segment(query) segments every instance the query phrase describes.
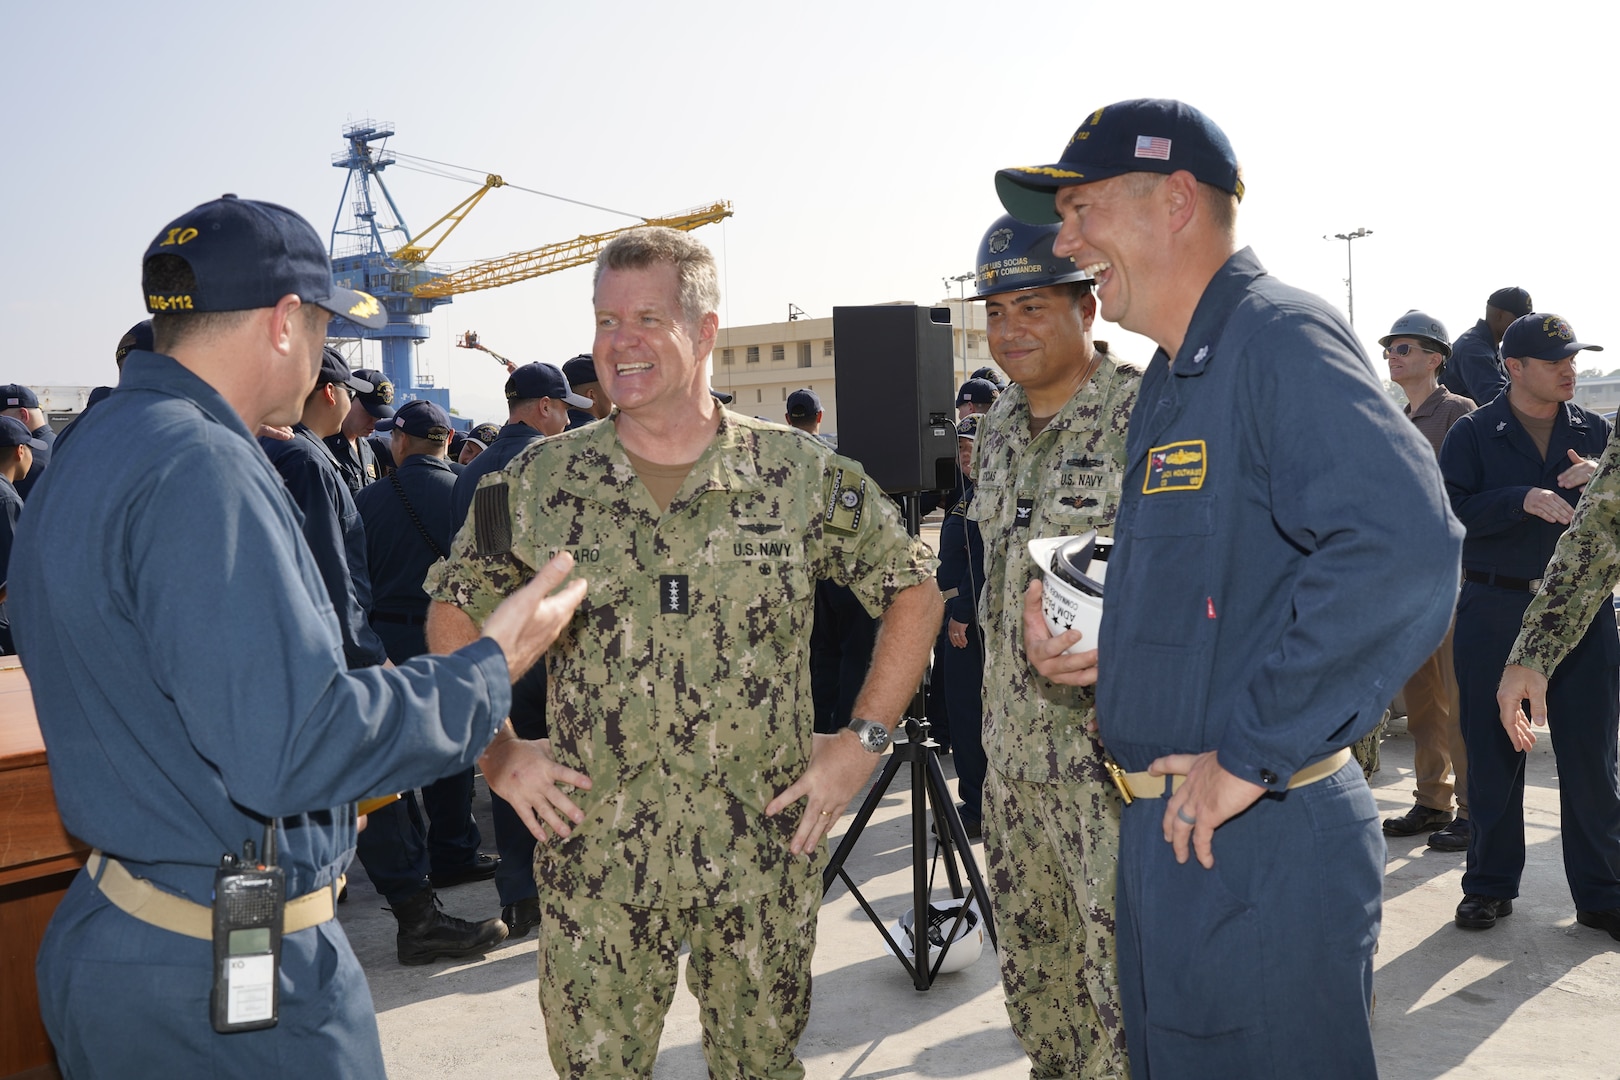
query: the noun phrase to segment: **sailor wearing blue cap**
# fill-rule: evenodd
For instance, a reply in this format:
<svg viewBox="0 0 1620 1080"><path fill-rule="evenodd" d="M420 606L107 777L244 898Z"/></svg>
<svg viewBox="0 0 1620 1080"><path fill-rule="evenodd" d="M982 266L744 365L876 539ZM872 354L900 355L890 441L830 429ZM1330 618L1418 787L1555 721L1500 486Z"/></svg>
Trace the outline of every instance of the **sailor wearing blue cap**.
<svg viewBox="0 0 1620 1080"><path fill-rule="evenodd" d="M323 438L336 430L359 384L340 355L330 345L323 350L320 374L289 440L265 435L258 440L271 464L281 476L302 516L302 529L337 614L348 667L355 668L384 663L387 658L381 642L366 620L372 592L365 560L364 532L357 510L338 469L337 462Z"/></svg>
<svg viewBox="0 0 1620 1080"><path fill-rule="evenodd" d="M1442 384L1453 394L1474 400L1478 405L1487 404L1506 388L1508 379L1500 347L1506 330L1517 319L1531 313L1534 309L1530 293L1521 287L1511 286L1495 290L1487 300L1484 317L1459 335L1452 344L1452 352L1441 375Z"/></svg>
<svg viewBox="0 0 1620 1080"><path fill-rule="evenodd" d="M0 385L0 416L9 416L21 422L40 446L32 455L32 463L26 474L16 485L18 494L25 499L46 470L57 435L46 419L36 394L31 388L18 384Z"/></svg>
<svg viewBox="0 0 1620 1080"><path fill-rule="evenodd" d="M1160 345L1143 379L1127 435L1124 479L1097 651L1062 657L1074 634L1026 637L1031 660L1054 677L1097 684L1097 723L1124 792L1117 890L1119 974L1131 1072L1135 1080L1205 1077L1365 1078L1376 1074L1369 1018L1386 849L1374 800L1348 747L1377 723L1394 692L1443 639L1455 599L1461 536L1422 437L1390 401L1346 320L1321 299L1278 282L1234 236L1244 185L1228 137L1200 111L1175 100L1129 100L1086 116L1055 164L1002 170L995 180L1004 205L1017 218L1062 222L1054 251L1092 273L1101 316ZM1390 587L1390 567L1403 568L1401 588Z"/></svg>
<svg viewBox="0 0 1620 1080"><path fill-rule="evenodd" d="M452 498L457 476L446 455L453 428L449 415L437 404L421 398L403 403L392 416L378 421L375 432L388 438L396 471L362 491L355 501L364 524L373 595L371 621L395 665L426 652L424 630L429 599L422 584L429 567L447 554L459 523L453 519ZM394 876L409 876L419 883L424 873L439 887L494 877L499 860L479 852L482 835L471 813L473 774L471 767L450 773L422 788L422 805L427 814L426 850L395 846ZM389 897L404 930L407 916L398 893ZM491 944L506 935L498 919L482 921L488 932L501 931ZM362 837L362 849L371 854L369 837ZM401 959L408 957L402 941Z"/></svg>
<svg viewBox="0 0 1620 1080"><path fill-rule="evenodd" d="M596 419L586 410L593 400L574 391L574 374L584 374L594 385L596 377L589 354L569 359L561 368L538 361L513 369L504 388L510 415L486 450L470 463L456 479L452 495L451 518L454 532L465 522L481 477L501 471L530 444ZM492 799L492 819L499 858L495 878L504 923L512 937L523 937L538 925L539 909L533 867L535 839L514 808L497 794ZM547 738L545 665L537 665L514 685L510 720L517 735L525 740Z"/></svg>
<svg viewBox="0 0 1620 1080"><path fill-rule="evenodd" d="M613 404L597 375L591 354L587 353L573 357L562 365L562 371L573 394L590 402L589 406L570 406L568 428L573 429L607 417L612 413Z"/></svg>
<svg viewBox="0 0 1620 1080"><path fill-rule="evenodd" d="M11 416L0 416L0 581L5 583L15 531L23 506L23 500L15 486L28 473L34 454L44 450L46 444L34 437L22 422ZM12 654L14 650L5 602L0 599L0 654Z"/></svg>
<svg viewBox="0 0 1620 1080"><path fill-rule="evenodd" d="M383 372L377 369L359 368L352 371L355 389L349 411L344 418L340 430L324 440L336 459L341 474L352 495L358 495L360 490L383 475L376 446L371 437L377 422L394 416L395 389Z"/></svg>
<svg viewBox="0 0 1620 1080"><path fill-rule="evenodd" d="M1531 312L1509 324L1500 344L1509 383L1506 391L1456 423L1442 446L1440 465L1453 508L1468 530L1462 553L1463 582L1456 615L1455 654L1462 731L1467 750L1470 824L1467 861L1454 921L1461 927L1482 931L1513 912L1525 863L1524 799L1525 757L1499 721L1498 686L1525 615L1612 434L1605 418L1574 403L1577 364L1583 351L1603 348L1579 341L1567 321L1557 315ZM1551 672L1546 689L1547 712L1557 718L1556 754L1565 872L1577 913L1609 912L1620 928L1620 797L1616 791L1616 731L1620 718L1620 645L1611 604L1568 629L1572 647Z"/></svg>
<svg viewBox="0 0 1620 1080"><path fill-rule="evenodd" d="M399 663L426 650L423 631L428 600L421 583L429 566L447 552L457 524L451 517L451 495L457 478L446 457L453 426L450 417L440 406L423 398L404 403L393 416L378 421L375 431L389 437L398 469L386 483L369 485L355 500L364 521L373 586L373 623L386 644L389 658Z"/></svg>
<svg viewBox="0 0 1620 1080"><path fill-rule="evenodd" d="M360 967L332 911L342 871L353 856L357 799L410 788L473 763L505 718L511 682L572 615L582 583L542 600L546 586L519 599L483 639L453 654L349 672L333 608L285 487L253 438L260 424L293 424L318 377L329 313L377 327L385 318L375 299L334 285L323 245L308 222L283 207L228 196L188 211L158 234L143 259L142 286L153 318L154 350L128 354L117 390L83 420L21 519L10 568L12 617L50 760L57 803L66 828L96 849L53 915L35 964L42 1015L64 1075L79 1077L180 1075L383 1077L384 1068L372 1007ZM272 1025L221 1035L211 1019L215 984L214 879L224 854L272 838L287 898L270 993L237 1003L236 1022ZM547 568L552 589L568 570L565 558Z"/></svg>

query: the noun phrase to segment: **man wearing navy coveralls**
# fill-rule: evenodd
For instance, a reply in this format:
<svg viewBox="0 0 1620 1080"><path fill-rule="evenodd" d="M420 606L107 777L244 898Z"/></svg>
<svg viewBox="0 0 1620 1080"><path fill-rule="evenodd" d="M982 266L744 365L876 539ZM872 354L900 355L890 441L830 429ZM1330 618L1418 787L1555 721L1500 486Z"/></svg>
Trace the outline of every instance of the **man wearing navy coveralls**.
<svg viewBox="0 0 1620 1080"><path fill-rule="evenodd" d="M1418 433L1386 396L1350 327L1326 302L1270 278L1250 249L1237 250L1234 214L1244 189L1229 140L1204 114L1177 101L1139 100L1107 106L1088 116L1056 165L1000 171L997 191L1014 217L1063 223L1055 250L1093 273L1102 317L1158 342L1129 425L1125 479L1098 650L1063 657L1077 634L1047 635L1033 584L1026 609L1026 651L1039 672L1056 681L1097 684L1100 734L1134 800L1123 809L1117 898L1121 989L1132 1072L1136 1080L1372 1077L1377 1073L1368 1021L1385 852L1374 800L1346 748L1376 724L1387 701L1444 636L1455 598L1461 535ZM1388 588L1388 567L1408 566L1417 588Z"/></svg>
<svg viewBox="0 0 1620 1080"><path fill-rule="evenodd" d="M356 799L419 785L475 761L505 719L510 686L565 626L585 589L580 580L558 589L572 563L549 563L536 590L514 595L483 628L486 637L449 656L421 657L397 668L347 671L338 622L286 488L252 438L261 424L291 425L316 380L329 312L375 327L385 318L375 299L334 285L321 241L306 221L282 207L227 196L184 214L158 234L143 259L142 288L154 320L154 351L129 354L117 389L81 423L24 515L12 563L12 614L52 769L56 798L65 826L96 849L54 914L36 962L41 1009L64 1075L71 1078L149 1076L383 1076L384 1068L372 1006L362 972L332 911L332 893L354 850ZM272 822L286 882L277 1026L218 1035L210 1023L212 889L221 856L261 837Z"/></svg>
<svg viewBox="0 0 1620 1080"><path fill-rule="evenodd" d="M1508 390L1455 425L1443 444L1439 463L1453 508L1467 529L1454 644L1462 730L1469 757L1470 841L1455 922L1464 929L1487 930L1513 911L1525 862L1524 791L1526 754L1500 722L1497 687L1525 615L1610 437L1610 425L1600 416L1573 403L1579 354L1603 347L1578 341L1567 321L1554 314L1530 313L1514 321L1501 338ZM1555 748L1566 875L1578 912L1612 909L1620 898L1620 801L1616 797L1614 744L1620 688L1620 641L1609 604L1587 618L1585 631L1558 664L1549 666L1548 704L1561 721Z"/></svg>

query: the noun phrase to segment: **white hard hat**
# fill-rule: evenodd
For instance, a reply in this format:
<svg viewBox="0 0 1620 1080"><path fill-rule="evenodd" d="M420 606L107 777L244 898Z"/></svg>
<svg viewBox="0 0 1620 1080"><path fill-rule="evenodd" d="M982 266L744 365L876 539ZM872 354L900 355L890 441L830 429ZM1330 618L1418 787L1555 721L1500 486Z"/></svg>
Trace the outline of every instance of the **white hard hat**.
<svg viewBox="0 0 1620 1080"><path fill-rule="evenodd" d="M1042 609L1047 628L1054 636L1071 628L1082 632L1082 639L1068 649L1067 654L1088 651L1097 647L1102 612L1105 563L1097 557L1098 539L1094 529L1080 535L1032 539L1027 543L1030 555L1043 575Z"/></svg>
<svg viewBox="0 0 1620 1080"><path fill-rule="evenodd" d="M978 959L981 954L984 939L982 920L975 900L957 899L943 905L929 903L929 964L939 963L939 974L962 970ZM913 934L914 912L908 909L890 928L890 934L901 949L900 955L909 963L916 963ZM945 946L947 931L951 934L951 946L941 961L937 952Z"/></svg>

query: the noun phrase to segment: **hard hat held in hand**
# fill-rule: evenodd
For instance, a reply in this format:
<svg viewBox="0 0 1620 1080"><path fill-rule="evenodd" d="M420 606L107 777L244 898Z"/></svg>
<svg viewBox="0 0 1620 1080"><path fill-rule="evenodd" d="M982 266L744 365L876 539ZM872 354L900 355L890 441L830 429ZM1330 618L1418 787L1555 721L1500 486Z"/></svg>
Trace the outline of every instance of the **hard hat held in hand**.
<svg viewBox="0 0 1620 1080"><path fill-rule="evenodd" d="M1100 545L1094 529L1080 535L1032 539L1028 543L1030 555L1043 575L1042 609L1048 631L1056 636L1069 629L1078 629L1082 639L1064 652L1073 654L1097 648L1102 611L1105 564L1102 557L1106 549Z"/></svg>

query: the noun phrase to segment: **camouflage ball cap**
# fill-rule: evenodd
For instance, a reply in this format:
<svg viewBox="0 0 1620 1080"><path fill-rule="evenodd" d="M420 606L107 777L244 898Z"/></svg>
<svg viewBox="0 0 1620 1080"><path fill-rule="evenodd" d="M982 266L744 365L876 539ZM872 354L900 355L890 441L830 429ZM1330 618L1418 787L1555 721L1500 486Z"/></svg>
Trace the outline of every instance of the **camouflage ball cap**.
<svg viewBox="0 0 1620 1080"><path fill-rule="evenodd" d="M1006 211L1017 219L1034 225L1060 222L1054 203L1055 192L1064 187L1095 182L1132 172L1171 173L1185 169L1199 181L1243 198L1244 191L1235 154L1224 132L1199 110L1182 102L1168 99L1136 99L1109 105L1093 112L1075 132L1056 164L1001 169L995 176L996 190Z"/></svg>

